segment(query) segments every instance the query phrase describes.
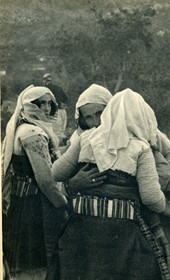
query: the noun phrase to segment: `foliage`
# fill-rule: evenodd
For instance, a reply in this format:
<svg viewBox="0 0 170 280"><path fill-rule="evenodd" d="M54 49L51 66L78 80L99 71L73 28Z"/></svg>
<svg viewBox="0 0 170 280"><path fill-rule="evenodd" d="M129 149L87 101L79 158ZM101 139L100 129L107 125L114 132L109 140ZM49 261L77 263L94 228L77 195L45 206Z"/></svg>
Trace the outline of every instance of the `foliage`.
<svg viewBox="0 0 170 280"><path fill-rule="evenodd" d="M156 113L161 126L166 131L168 127L169 114L166 105L168 100L170 79L168 74L170 59L170 51L168 47L170 40L168 21L164 19L170 9L169 2L165 0L158 4L154 4L152 0L150 4L142 5L143 1L125 1L122 5L119 1L105 0L105 4L100 0L82 1L59 1L28 0L1 1L0 22L1 41L0 45L1 69L6 71L6 75L3 79L2 97L6 99L18 95L23 88L31 83L41 84L43 73L50 72L53 76L56 83L63 87L69 98L69 126L74 127L74 106L79 94L92 83L97 83L106 86L113 94L119 90L129 87L142 94L148 103L152 106Z"/></svg>
<svg viewBox="0 0 170 280"><path fill-rule="evenodd" d="M101 70L101 74L105 76L105 82L108 83L115 80L118 78L117 82L115 86L115 92L119 90L121 85L120 76L122 81L123 76L129 75L130 72L132 77L136 73L141 71L139 63L135 64L136 60L139 60L139 56L142 52L143 56L151 48L152 38L151 33L148 29L148 27L151 23L151 18L155 13L152 8L148 7L138 9L134 8L130 9L126 8L113 9L109 9L109 12L105 10L100 11L95 8L91 8L94 13L101 30L99 35L97 39L99 48L98 49L98 65Z"/></svg>

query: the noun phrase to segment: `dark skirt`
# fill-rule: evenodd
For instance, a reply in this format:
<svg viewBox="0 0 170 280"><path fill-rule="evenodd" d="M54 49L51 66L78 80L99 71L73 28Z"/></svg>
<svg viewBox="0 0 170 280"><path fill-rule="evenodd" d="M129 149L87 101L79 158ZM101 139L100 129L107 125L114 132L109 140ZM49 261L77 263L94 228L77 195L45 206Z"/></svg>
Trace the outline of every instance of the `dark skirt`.
<svg viewBox="0 0 170 280"><path fill-rule="evenodd" d="M167 238L170 244L170 217L162 215L161 217L160 215L162 225Z"/></svg>
<svg viewBox="0 0 170 280"><path fill-rule="evenodd" d="M20 198L20 197L13 195L11 197L11 202L7 218L4 222L4 253L8 263L11 273L15 275L15 272L38 270L42 268L45 268L51 264L51 259L54 249L58 248L58 239L66 217L67 212L65 208L55 208L47 198L40 192L37 194ZM55 259L58 263L57 270L59 270L59 262L58 249Z"/></svg>
<svg viewBox="0 0 170 280"><path fill-rule="evenodd" d="M64 233L60 240L60 247L61 251L60 255L61 271L61 280L141 280L156 280L161 279L159 268L154 256L151 248L141 233L138 225L136 221L121 219L114 219L86 216L77 214L73 214L68 223Z"/></svg>
<svg viewBox="0 0 170 280"><path fill-rule="evenodd" d="M43 225L42 206L41 197L40 193L24 197L21 198L15 195L11 195L11 201L9 210L7 218L4 222L4 253L6 257L7 261L12 272L32 270L41 268L46 267L47 259L46 261L46 256Z"/></svg>

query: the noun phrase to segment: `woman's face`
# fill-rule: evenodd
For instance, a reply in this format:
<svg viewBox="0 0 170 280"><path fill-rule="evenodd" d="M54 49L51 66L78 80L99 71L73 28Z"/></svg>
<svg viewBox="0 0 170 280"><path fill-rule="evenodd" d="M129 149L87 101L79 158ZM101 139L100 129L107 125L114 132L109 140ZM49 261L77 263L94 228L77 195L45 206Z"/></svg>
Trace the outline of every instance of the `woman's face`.
<svg viewBox="0 0 170 280"><path fill-rule="evenodd" d="M52 101L50 96L48 93L38 99L39 104L39 108L43 111L47 118L48 116L49 118L51 111L51 107Z"/></svg>
<svg viewBox="0 0 170 280"><path fill-rule="evenodd" d="M105 107L105 105L94 103L90 103L92 104L87 104L83 106L79 109L82 117L83 117L84 122L86 123L89 128L97 127L99 126L101 122L100 118L103 111Z"/></svg>

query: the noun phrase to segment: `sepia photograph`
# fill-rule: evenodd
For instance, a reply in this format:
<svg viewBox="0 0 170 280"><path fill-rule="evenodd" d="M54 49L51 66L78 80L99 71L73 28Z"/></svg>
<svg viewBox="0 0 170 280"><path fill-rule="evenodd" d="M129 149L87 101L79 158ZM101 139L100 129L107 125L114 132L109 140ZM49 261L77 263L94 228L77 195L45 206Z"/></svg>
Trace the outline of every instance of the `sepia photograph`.
<svg viewBox="0 0 170 280"><path fill-rule="evenodd" d="M5 280L170 280L170 47L170 0L0 0L0 89L1 111L1 170L0 217L0 279Z"/></svg>

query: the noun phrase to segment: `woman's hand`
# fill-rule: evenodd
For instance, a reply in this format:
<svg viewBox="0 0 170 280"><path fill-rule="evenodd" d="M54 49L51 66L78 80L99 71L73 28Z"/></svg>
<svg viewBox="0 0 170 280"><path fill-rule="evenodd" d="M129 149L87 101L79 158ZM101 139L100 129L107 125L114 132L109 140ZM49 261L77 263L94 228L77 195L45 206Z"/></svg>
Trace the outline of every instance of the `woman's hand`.
<svg viewBox="0 0 170 280"><path fill-rule="evenodd" d="M88 162L83 168L82 167L76 175L68 180L68 186L70 190L72 193L76 193L81 190L87 188L98 187L96 186L102 185L104 181L107 177L106 172L99 172L97 167L92 168L89 169L90 166Z"/></svg>

